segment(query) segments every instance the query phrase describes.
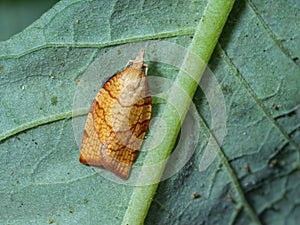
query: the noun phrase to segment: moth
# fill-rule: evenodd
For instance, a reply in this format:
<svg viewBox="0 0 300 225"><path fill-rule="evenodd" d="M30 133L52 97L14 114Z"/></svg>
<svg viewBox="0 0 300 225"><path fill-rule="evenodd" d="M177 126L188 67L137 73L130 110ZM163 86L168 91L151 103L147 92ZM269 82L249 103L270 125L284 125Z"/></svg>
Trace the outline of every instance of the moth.
<svg viewBox="0 0 300 225"><path fill-rule="evenodd" d="M99 167L103 167L123 179L128 179L133 164L136 159L149 125L152 108L152 101L148 84L146 78L148 66L144 62L144 51L142 48L134 60L130 60L125 68L120 72L112 76L103 86L98 93L93 101L88 113L86 122L83 134L79 160L82 164Z"/></svg>

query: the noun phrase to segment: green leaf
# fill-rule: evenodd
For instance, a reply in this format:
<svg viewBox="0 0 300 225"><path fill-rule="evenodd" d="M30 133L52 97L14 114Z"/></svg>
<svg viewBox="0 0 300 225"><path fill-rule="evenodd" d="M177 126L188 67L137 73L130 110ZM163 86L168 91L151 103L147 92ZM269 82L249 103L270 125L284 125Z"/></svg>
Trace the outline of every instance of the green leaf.
<svg viewBox="0 0 300 225"><path fill-rule="evenodd" d="M79 148L75 141L71 118L75 93L85 73L95 60L120 44L162 38L166 41L188 47L207 3L199 1L61 1L39 19L21 33L0 44L0 155L2 162L0 168L0 224L7 224L89 224L121 224L131 201L134 187L118 184L104 178L89 167L85 167L78 162ZM194 155L180 171L160 184L151 205L145 224L295 224L299 219L299 188L300 184L299 159L299 64L299 20L297 16L298 2L274 1L245 1L239 0L234 6L209 65L221 88L225 99L227 123L226 136L213 161L204 171L198 171L211 133L213 113L203 92L199 87L192 101L201 117L194 123L199 126L199 137ZM175 80L178 72L171 67L157 63L152 70L149 62L149 74ZM156 115L160 116L164 109L164 103L154 105ZM112 75L116 70L107 74L99 74L101 79ZM191 198L194 192L200 193L200 198ZM120 54L121 59L125 61L129 59Z"/></svg>

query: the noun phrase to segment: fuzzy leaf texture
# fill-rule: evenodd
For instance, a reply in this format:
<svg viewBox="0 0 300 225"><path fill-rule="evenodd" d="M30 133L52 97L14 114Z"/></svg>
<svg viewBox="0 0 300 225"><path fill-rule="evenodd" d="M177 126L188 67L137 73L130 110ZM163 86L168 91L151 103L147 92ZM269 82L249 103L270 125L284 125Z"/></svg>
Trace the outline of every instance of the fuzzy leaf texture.
<svg viewBox="0 0 300 225"><path fill-rule="evenodd" d="M0 44L0 157L2 161L0 168L0 224L121 224L134 188L111 182L78 162L79 148L75 141L72 126L72 114L74 94L81 77L94 60L117 45L144 40L162 39L186 47L190 45L192 36L208 1L197 0L193 1L93 1L65 0L58 3L25 30ZM193 100L199 115L199 138L194 155L182 169L170 178L160 183L144 224L286 224L293 225L300 221L300 132L299 128L300 38L299 1L267 0L237 0L233 8L210 61L209 66L221 87L226 103L227 130L224 140L215 159L204 171L199 172L199 164L209 138L211 114L208 101L199 87ZM166 65L157 65L155 73L175 81L177 71ZM155 113L159 116L161 104L157 104ZM196 198L191 197L196 191L200 196Z"/></svg>

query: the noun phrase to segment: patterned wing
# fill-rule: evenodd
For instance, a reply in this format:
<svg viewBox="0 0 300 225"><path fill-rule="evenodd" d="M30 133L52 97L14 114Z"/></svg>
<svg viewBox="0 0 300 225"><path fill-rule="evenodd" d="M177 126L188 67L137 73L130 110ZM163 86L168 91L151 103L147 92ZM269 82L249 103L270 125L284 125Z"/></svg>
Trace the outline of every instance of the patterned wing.
<svg viewBox="0 0 300 225"><path fill-rule="evenodd" d="M87 120L83 137L80 158L80 162L87 165L102 166L121 178L127 180L132 166L136 158L141 146L150 121L152 106L150 92L144 71L143 56L144 52L141 50L136 59L132 61L130 65L107 81L100 90L93 102Z"/></svg>
<svg viewBox="0 0 300 225"><path fill-rule="evenodd" d="M94 112L93 114L96 104L97 104L95 100L94 100L91 107L89 112L87 118L84 131L83 134L82 143L79 160L82 164L94 166L102 166L102 162L100 153L100 149L102 145L101 141L100 141L98 133L95 128L94 123Z"/></svg>

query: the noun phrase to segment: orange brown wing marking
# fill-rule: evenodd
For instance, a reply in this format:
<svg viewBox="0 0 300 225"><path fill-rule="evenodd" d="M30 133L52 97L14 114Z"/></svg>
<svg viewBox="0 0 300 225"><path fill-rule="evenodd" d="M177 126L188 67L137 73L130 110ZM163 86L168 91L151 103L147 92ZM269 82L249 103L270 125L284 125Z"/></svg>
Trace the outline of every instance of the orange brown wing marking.
<svg viewBox="0 0 300 225"><path fill-rule="evenodd" d="M101 149L101 155L103 158L103 166L107 169L111 171L116 175L122 178L123 179L127 179L129 175L131 168L131 167L137 156L138 152L139 151L134 151L126 146L127 145L122 145L119 143L115 143L115 139L113 137L108 140L108 141Z"/></svg>
<svg viewBox="0 0 300 225"><path fill-rule="evenodd" d="M83 164L96 165L85 162L87 158L95 162L95 158L100 167L101 165L123 179L127 179L129 175L130 171L139 151L150 121L152 105L151 107L152 102L149 89L144 71L143 55L141 51L136 60L132 60L130 65L121 72L114 75L111 79L107 81L96 96L89 113L83 138L80 160Z"/></svg>
<svg viewBox="0 0 300 225"><path fill-rule="evenodd" d="M103 99L104 97L111 107L104 107L106 121L109 126L106 130L109 130L109 135L98 133L102 137L106 136L107 138L101 149L102 162L104 167L123 179L127 179L129 175L132 165L136 159L139 150L143 141L146 131L148 127L151 115L151 98L149 89L145 79L146 78L145 74L142 74L142 78L138 81L128 84L128 81L123 77L127 77L128 73L141 73L138 71L125 69L125 70L115 76L116 81L112 83L118 85L118 88L114 88L111 82L103 86ZM134 85L138 82L140 86L133 91L126 90L126 85ZM95 125L99 130L103 130L100 126Z"/></svg>
<svg viewBox="0 0 300 225"><path fill-rule="evenodd" d="M82 141L82 145L81 147L79 160L82 164L94 166L102 166L102 162L101 158L100 151L99 151L102 145L101 141L99 139L97 131L95 130L94 123L94 119L92 113L93 109L95 106L95 101L94 101L88 114L83 135Z"/></svg>

